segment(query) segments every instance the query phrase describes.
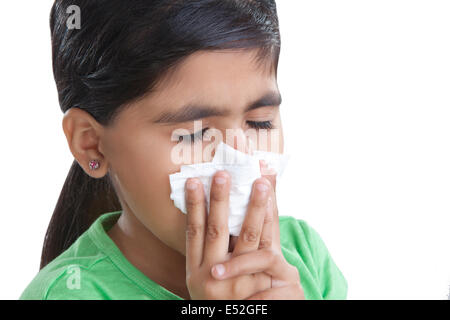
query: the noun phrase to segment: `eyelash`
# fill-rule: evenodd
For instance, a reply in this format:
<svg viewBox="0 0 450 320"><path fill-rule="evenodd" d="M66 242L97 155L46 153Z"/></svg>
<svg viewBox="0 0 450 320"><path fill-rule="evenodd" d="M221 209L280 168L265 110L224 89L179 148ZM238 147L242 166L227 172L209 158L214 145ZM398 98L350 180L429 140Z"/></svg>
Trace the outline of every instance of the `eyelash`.
<svg viewBox="0 0 450 320"><path fill-rule="evenodd" d="M178 138L178 142L189 141L192 143L202 139L204 134L210 128L205 128L201 131L197 132L190 135L183 136L179 136ZM259 122L255 121L247 121L247 123L251 128L258 129L263 129L270 130L274 128L273 125L272 121L263 121Z"/></svg>
<svg viewBox="0 0 450 320"><path fill-rule="evenodd" d="M249 126L256 129L266 129L270 130L273 129L273 125L272 121L264 121L260 122L254 121L247 121L247 124L251 125Z"/></svg>
<svg viewBox="0 0 450 320"><path fill-rule="evenodd" d="M186 142L189 141L193 143L197 141L198 140L203 139L203 136L206 131L210 129L209 128L205 128L201 131L197 132L190 135L183 136L179 136L178 142L181 142L179 143L186 141Z"/></svg>

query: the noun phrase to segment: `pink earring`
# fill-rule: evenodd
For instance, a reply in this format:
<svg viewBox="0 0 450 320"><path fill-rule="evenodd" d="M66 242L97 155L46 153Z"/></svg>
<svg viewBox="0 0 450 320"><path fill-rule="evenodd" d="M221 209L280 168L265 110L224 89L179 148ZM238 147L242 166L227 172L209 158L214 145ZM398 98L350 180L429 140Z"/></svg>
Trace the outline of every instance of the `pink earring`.
<svg viewBox="0 0 450 320"><path fill-rule="evenodd" d="M99 161L95 160L91 160L89 163L89 167L91 170L95 170L99 168L100 164L99 165Z"/></svg>

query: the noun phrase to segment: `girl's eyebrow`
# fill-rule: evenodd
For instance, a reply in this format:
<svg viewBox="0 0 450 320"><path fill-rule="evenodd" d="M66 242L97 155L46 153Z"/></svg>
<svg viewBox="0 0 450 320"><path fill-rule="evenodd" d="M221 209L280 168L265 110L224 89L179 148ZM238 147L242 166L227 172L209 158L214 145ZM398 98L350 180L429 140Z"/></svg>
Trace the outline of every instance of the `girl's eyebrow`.
<svg viewBox="0 0 450 320"><path fill-rule="evenodd" d="M178 110L174 112L165 112L160 115L158 119L154 121L154 123L161 124L171 124L188 122L214 116L226 116L230 114L230 110L222 110L218 108L193 103L189 103ZM282 102L281 94L277 91L270 91L248 105L244 111L247 112L262 107L270 106L279 107Z"/></svg>

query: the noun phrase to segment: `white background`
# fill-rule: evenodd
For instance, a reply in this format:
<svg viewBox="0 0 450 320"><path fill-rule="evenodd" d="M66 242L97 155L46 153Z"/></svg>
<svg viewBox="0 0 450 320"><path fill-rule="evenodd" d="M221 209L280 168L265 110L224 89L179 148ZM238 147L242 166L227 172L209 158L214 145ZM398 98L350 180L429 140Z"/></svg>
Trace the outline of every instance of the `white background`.
<svg viewBox="0 0 450 320"><path fill-rule="evenodd" d="M450 2L430 0L324 1L299 1L277 0L283 46L279 68L279 86L283 96L282 112L287 151L292 157L278 192L280 213L305 220L318 231L349 284L348 299L448 299L450 281ZM2 1L0 5L0 22L1 48L0 52L1 110L0 122L1 168L0 191L3 210L0 226L0 299L17 299L38 271L43 238L55 205L73 159L61 128L62 113L59 108L51 67L50 34L48 20L52 0L29 1Z"/></svg>

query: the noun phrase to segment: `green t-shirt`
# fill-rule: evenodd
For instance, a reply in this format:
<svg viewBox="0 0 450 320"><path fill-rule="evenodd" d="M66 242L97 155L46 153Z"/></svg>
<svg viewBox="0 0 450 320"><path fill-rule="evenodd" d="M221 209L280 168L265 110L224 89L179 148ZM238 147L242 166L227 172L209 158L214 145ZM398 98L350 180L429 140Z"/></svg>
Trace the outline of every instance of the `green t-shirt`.
<svg viewBox="0 0 450 320"><path fill-rule="evenodd" d="M88 299L139 300L143 299L158 300L182 300L182 298L156 283L147 277L128 261L106 232L116 223L122 211L116 211L101 215L69 248L40 270L18 299L51 300ZM318 233L304 221L288 216L279 216L280 236L283 255L289 263L297 267L306 299L346 299L347 291L347 283L343 275L334 262Z"/></svg>

